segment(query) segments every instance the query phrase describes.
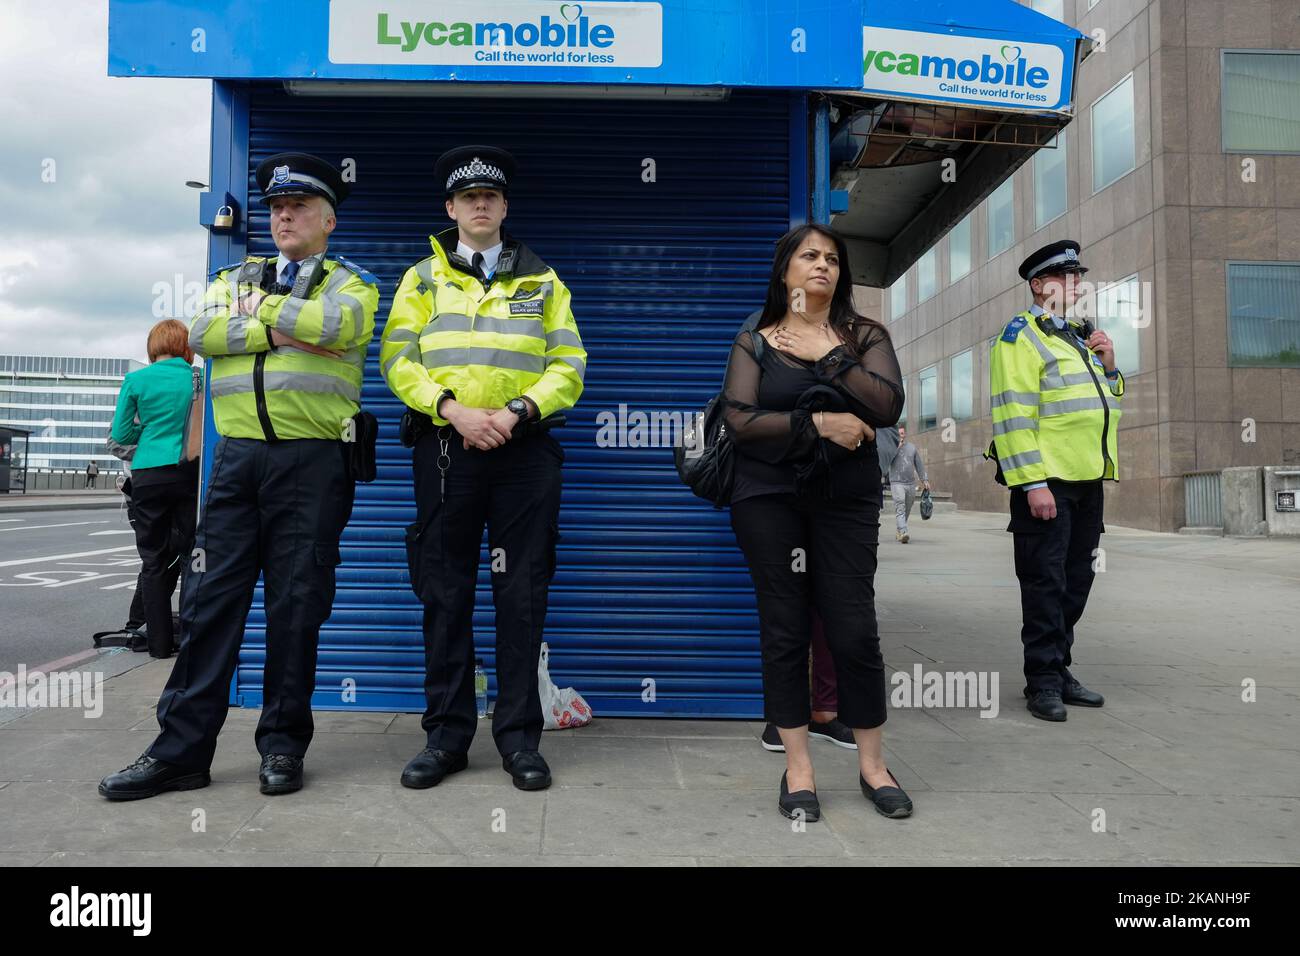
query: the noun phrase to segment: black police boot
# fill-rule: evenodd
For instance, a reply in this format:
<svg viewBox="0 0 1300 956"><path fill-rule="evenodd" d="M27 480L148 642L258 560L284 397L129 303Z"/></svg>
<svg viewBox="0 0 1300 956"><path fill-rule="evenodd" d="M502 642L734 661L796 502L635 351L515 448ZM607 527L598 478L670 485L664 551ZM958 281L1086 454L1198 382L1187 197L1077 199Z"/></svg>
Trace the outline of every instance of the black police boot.
<svg viewBox="0 0 1300 956"><path fill-rule="evenodd" d="M1032 715L1041 719L1058 722L1067 720L1067 710L1062 700L1060 692L1054 689L1047 689L1028 693L1027 708Z"/></svg>
<svg viewBox="0 0 1300 956"><path fill-rule="evenodd" d="M518 751L503 757L503 768L510 773L515 787L522 790L539 790L549 787L552 781L549 767L538 751Z"/></svg>
<svg viewBox="0 0 1300 956"><path fill-rule="evenodd" d="M279 754L268 754L263 756L259 773L260 793L267 795L285 794L300 790L303 785L303 757Z"/></svg>
<svg viewBox="0 0 1300 956"><path fill-rule="evenodd" d="M1068 679L1064 684L1062 692L1062 699L1067 704L1091 707L1100 707L1104 705L1104 697L1100 694L1090 690L1076 680Z"/></svg>
<svg viewBox="0 0 1300 956"><path fill-rule="evenodd" d="M181 791L201 788L210 785L210 774L208 770L197 771L167 763L148 756L143 755L123 770L105 777L98 786L99 794L110 800L120 801L147 798L172 790Z"/></svg>
<svg viewBox="0 0 1300 956"><path fill-rule="evenodd" d="M400 781L403 786L414 789L426 789L437 785L448 775L464 770L468 765L467 756L433 748L425 748L408 762L402 773Z"/></svg>

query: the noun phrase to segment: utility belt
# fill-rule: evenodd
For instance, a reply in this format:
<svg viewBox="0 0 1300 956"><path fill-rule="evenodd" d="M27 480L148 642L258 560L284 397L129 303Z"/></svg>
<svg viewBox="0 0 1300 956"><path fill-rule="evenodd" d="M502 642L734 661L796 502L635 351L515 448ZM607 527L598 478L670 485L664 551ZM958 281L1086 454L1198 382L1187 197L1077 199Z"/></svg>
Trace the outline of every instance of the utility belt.
<svg viewBox="0 0 1300 956"><path fill-rule="evenodd" d="M437 431L439 427L435 425L428 414L407 407L399 425L399 439L404 447L412 448L427 433ZM564 427L567 423L566 417L561 413L556 413L539 420L530 420L519 425L512 429L512 440L516 437L530 437L547 432L553 428Z"/></svg>

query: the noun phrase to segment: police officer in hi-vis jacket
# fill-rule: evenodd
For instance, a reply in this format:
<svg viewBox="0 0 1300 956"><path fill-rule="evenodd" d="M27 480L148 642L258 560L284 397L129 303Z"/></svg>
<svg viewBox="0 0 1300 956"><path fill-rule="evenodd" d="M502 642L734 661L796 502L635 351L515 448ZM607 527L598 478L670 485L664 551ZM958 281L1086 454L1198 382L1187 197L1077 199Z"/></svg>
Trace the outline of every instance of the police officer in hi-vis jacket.
<svg viewBox="0 0 1300 956"><path fill-rule="evenodd" d="M506 771L521 790L543 789L551 784L550 770L538 750L543 724L538 688L538 666L550 579L554 573L563 450L548 431L558 413L574 405L582 393L586 356L563 281L533 251L501 230L515 161L504 149L468 145L443 154L434 170L453 226L431 238L432 253L409 269L399 285L383 334L379 361L389 386L408 407L405 440L412 442L417 519L406 531L412 587L423 604L427 708L422 722L428 746L407 763L400 780L405 787L426 788L467 767L466 755L477 726L472 623L482 534L486 522L491 559L490 577L496 614L496 698L492 731Z"/></svg>
<svg viewBox="0 0 1300 956"><path fill-rule="evenodd" d="M1124 380L1117 367L1112 341L1106 333L1063 315L1078 297L1078 278L1087 271L1079 259L1079 243L1067 239L1038 249L1021 264L1018 274L1029 283L1034 304L1007 325L991 349L990 370L993 440L985 457L997 459L999 479L1011 488L1009 530L1014 536L1014 560L1021 593L1026 705L1031 714L1044 720L1061 721L1067 718L1066 704L1100 708L1104 697L1084 687L1069 671L1075 626L1083 612L1094 577L1093 563L1103 525L1103 480L1118 480L1117 434Z"/></svg>
<svg viewBox="0 0 1300 956"><path fill-rule="evenodd" d="M267 158L256 170L279 256L268 259L254 256L219 270L190 329L190 347L212 361L210 388L218 440L212 459L192 560L181 591L181 649L156 711L161 731L144 755L126 769L103 779L98 791L108 799L127 800L207 786L217 738L227 714L229 689L259 573L263 577L266 626L263 709L254 739L262 758L259 780L262 794L282 794L302 788L304 755L313 736L312 704L319 630L332 612L340 537L351 514L354 490L347 425L358 412L366 347L372 338L379 291L374 276L325 250L348 187L333 166L308 154L284 153Z"/></svg>

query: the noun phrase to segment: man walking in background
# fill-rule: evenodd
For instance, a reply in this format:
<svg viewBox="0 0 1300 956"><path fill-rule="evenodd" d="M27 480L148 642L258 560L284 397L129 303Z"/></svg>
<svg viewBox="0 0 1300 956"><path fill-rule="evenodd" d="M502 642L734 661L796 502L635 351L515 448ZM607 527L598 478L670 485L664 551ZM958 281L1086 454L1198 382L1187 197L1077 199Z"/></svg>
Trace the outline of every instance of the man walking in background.
<svg viewBox="0 0 1300 956"><path fill-rule="evenodd" d="M905 426L899 424L898 429L898 447L888 471L891 493L895 507L896 521L896 541L905 544L909 542L908 520L914 501L918 476L927 491L931 488L920 453L914 444L907 440Z"/></svg>

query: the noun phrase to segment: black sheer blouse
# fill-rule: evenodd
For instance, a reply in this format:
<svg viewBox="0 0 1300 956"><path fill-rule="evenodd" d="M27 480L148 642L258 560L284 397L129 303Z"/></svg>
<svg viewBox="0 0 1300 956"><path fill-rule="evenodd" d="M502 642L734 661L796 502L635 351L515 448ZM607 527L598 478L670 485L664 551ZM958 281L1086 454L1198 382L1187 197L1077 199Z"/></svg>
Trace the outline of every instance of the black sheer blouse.
<svg viewBox="0 0 1300 956"><path fill-rule="evenodd" d="M733 502L764 494L795 492L796 466L814 457L819 443L834 444L819 437L809 409L797 407L806 390L819 385L832 387L845 401L846 409L873 427L888 427L897 423L904 401L900 369L888 332L878 324L860 323L855 330L863 353L857 361L847 346L839 345L815 362L802 360L763 341L759 359L749 331L742 331L733 342L722 393L725 421L736 450ZM866 442L852 454L837 446L829 476L835 497L873 497L879 494L879 465L874 442Z"/></svg>

